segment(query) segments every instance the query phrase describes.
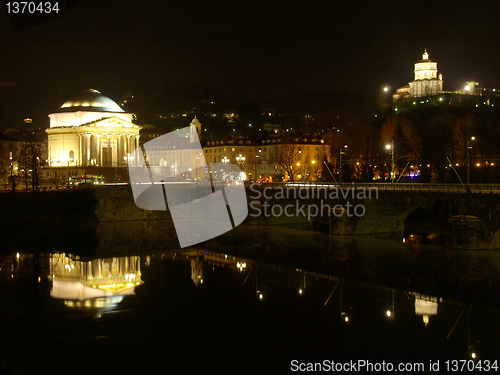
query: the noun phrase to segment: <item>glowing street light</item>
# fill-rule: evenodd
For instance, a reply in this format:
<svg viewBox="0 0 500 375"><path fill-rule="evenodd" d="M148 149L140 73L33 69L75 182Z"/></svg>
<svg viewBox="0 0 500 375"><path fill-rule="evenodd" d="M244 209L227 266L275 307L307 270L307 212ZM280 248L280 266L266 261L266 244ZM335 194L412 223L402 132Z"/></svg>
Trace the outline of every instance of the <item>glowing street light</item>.
<svg viewBox="0 0 500 375"><path fill-rule="evenodd" d="M343 149L341 147L339 150L339 184L343 183L342 182L342 157L343 153L345 156L345 152L341 150ZM349 146L345 145L344 146L345 149Z"/></svg>
<svg viewBox="0 0 500 375"><path fill-rule="evenodd" d="M236 157L236 160L241 170L241 166L245 161L245 157L240 154L238 154L240 155Z"/></svg>
<svg viewBox="0 0 500 375"><path fill-rule="evenodd" d="M467 191L471 190L470 189L470 149L472 149L472 146L469 146L469 142L471 141L475 141L476 138L473 136L471 137L467 136L467 140L466 144L467 150Z"/></svg>
<svg viewBox="0 0 500 375"><path fill-rule="evenodd" d="M395 139L391 138L391 144L387 144L386 147L386 149L391 150L392 167L391 178L391 183L394 183L394 169L395 171L394 162L394 140Z"/></svg>
<svg viewBox="0 0 500 375"><path fill-rule="evenodd" d="M123 157L124 160L127 165L127 166L134 160L134 156L129 153L127 153L127 155Z"/></svg>

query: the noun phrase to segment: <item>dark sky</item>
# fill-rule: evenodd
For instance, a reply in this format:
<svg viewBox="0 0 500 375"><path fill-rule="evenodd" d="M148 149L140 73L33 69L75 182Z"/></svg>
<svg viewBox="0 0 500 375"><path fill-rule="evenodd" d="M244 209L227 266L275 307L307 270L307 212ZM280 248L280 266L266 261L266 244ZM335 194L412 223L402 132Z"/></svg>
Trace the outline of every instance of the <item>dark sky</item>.
<svg viewBox="0 0 500 375"><path fill-rule="evenodd" d="M14 93L1 103L0 121L2 127L10 127L4 123L29 116L43 119L66 99L86 88L92 87L117 100L126 89L145 97L156 91L175 102L175 97L210 89L220 90L229 95L264 99L306 90L334 90L370 94L376 93L385 83L396 89L413 79L413 66L426 47L444 77L444 86L451 89L460 86L467 80L475 79L486 86L500 87L499 19L500 1L490 1L306 1L196 1L180 0L135 1L113 0L81 0L72 11L40 26L18 32L12 31L4 8L0 15L0 38L2 49L0 57L0 91Z"/></svg>

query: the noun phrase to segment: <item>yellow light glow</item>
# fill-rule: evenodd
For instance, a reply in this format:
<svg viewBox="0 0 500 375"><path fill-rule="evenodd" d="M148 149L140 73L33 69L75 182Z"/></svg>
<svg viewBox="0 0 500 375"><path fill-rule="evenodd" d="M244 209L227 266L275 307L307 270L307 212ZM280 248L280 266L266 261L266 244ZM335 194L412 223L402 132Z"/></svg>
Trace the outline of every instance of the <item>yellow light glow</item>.
<svg viewBox="0 0 500 375"><path fill-rule="evenodd" d="M429 315L423 315L423 321L426 327L428 325L429 321L430 320Z"/></svg>
<svg viewBox="0 0 500 375"><path fill-rule="evenodd" d="M479 167L480 165L480 163L477 163L476 166Z"/></svg>
<svg viewBox="0 0 500 375"><path fill-rule="evenodd" d="M391 317L392 316L392 312L389 310L387 310L386 313L387 317Z"/></svg>
<svg viewBox="0 0 500 375"><path fill-rule="evenodd" d="M474 360L476 357L476 353L472 352L474 353L471 353L471 356Z"/></svg>
<svg viewBox="0 0 500 375"><path fill-rule="evenodd" d="M299 289L299 294L302 294L303 292L303 290L301 289Z"/></svg>

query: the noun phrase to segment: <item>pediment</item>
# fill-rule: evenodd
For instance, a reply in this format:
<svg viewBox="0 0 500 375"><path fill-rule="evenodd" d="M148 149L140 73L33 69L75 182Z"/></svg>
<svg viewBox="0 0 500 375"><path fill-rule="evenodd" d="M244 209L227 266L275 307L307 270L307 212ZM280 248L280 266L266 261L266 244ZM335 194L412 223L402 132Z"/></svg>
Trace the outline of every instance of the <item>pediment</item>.
<svg viewBox="0 0 500 375"><path fill-rule="evenodd" d="M142 128L130 122L124 120L120 118L116 117L112 117L104 118L80 125L80 126L93 127L119 128Z"/></svg>

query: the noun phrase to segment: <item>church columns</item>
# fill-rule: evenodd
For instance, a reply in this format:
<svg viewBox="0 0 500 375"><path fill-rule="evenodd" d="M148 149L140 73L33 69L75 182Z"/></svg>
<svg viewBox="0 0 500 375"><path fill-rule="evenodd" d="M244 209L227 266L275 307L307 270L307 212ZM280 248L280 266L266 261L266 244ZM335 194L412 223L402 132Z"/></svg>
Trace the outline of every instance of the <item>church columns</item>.
<svg viewBox="0 0 500 375"><path fill-rule="evenodd" d="M110 138L110 134L107 134L107 161L106 165L107 167L111 166L111 149Z"/></svg>
<svg viewBox="0 0 500 375"><path fill-rule="evenodd" d="M91 152L91 134L87 133L86 136L87 136L86 143L86 151L85 164L86 166L90 164Z"/></svg>
<svg viewBox="0 0 500 375"><path fill-rule="evenodd" d="M74 163L75 161L75 166L77 166L81 165L81 160L82 160L81 156L82 144L81 146L82 141L80 133L76 135L77 141L77 147Z"/></svg>
<svg viewBox="0 0 500 375"><path fill-rule="evenodd" d="M122 159L122 138L121 134L117 134L117 140L116 144L117 150L117 157L116 162L118 166L121 165Z"/></svg>
<svg viewBox="0 0 500 375"><path fill-rule="evenodd" d="M111 151L111 155L112 161L111 166L117 166L117 158L118 156L117 151L118 143L117 134L113 134L112 136L113 142L113 147Z"/></svg>
<svg viewBox="0 0 500 375"><path fill-rule="evenodd" d="M127 134L126 137L127 137L126 140L126 155L127 157L129 153L130 155L131 149L131 142L130 144L131 139L131 135L129 134Z"/></svg>
<svg viewBox="0 0 500 375"><path fill-rule="evenodd" d="M97 140L96 144L97 148L96 157L96 165L98 166L102 166L101 157L101 148L100 139L101 135L100 134L96 134Z"/></svg>

